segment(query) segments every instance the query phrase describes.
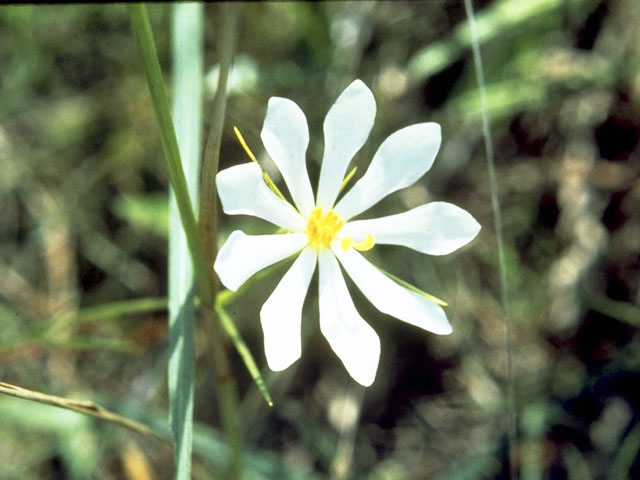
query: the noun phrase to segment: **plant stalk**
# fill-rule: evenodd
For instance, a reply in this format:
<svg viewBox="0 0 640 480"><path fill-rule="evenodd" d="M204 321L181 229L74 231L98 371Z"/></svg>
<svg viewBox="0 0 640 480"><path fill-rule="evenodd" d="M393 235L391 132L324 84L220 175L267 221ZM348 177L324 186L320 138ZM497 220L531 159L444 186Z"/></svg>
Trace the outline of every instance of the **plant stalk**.
<svg viewBox="0 0 640 480"><path fill-rule="evenodd" d="M217 254L217 194L215 180L219 167L220 150L226 112L228 78L234 54L237 35L237 27L241 5L225 4L220 6L221 12L221 24L217 41L220 53L218 85L212 108L211 123L205 148L202 168L201 189L199 211L199 233L204 253L204 259L212 287L212 300L216 297L219 287L219 282L212 267ZM231 457L229 478L241 479L243 450L242 431L237 407L238 403L238 395L227 352L227 348L220 322L215 310L215 303L202 303L202 318L210 347L208 351L212 361L219 391L219 409L231 449Z"/></svg>

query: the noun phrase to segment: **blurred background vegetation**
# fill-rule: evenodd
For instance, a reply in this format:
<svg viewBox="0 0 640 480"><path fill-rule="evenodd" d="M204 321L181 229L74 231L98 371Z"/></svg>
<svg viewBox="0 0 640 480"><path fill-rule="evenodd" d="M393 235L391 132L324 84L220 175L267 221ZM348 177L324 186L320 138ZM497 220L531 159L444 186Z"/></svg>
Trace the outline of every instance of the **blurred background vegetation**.
<svg viewBox="0 0 640 480"><path fill-rule="evenodd" d="M250 478L506 479L504 330L499 291L496 245L476 83L463 4L457 0L405 2L249 3L243 9L222 148L221 168L247 161L230 128L237 124L255 153L264 158L259 134L270 95L295 100L307 115L311 136L308 158L311 176L317 179L323 146L322 119L342 88L359 77L374 91L379 112L368 143L354 160L360 175L384 138L401 127L428 120L442 124L443 145L432 169L421 181L374 207L371 216L397 212L433 200L453 202L471 212L484 227L476 241L447 257L428 257L396 247L379 246L369 254L381 267L447 301L454 334L437 337L378 313L350 284L359 311L381 335L382 355L376 382L367 390L355 388L317 328L317 290L311 287L303 320L305 339L302 358L286 372L273 374L265 366L258 312L280 275L264 275L228 309L264 372L275 406L267 407L235 351L231 353L240 390ZM634 0L476 0L505 231L518 420L518 468L521 478L631 478L640 476L640 397L640 35L640 4ZM167 174L149 96L125 5L0 6L0 380L55 395L91 400L162 430L167 418L167 318L161 299L157 311L122 315L97 307L123 300L167 297ZM170 449L156 441L72 412L0 395L0 479L171 479L174 461ZM221 447L212 374L197 333L195 479L217 478L225 450ZM206 6L207 113L215 90L217 4ZM154 4L148 7L160 56L168 79L170 7ZM271 227L258 220L221 216L221 239L238 227L249 233L270 233Z"/></svg>

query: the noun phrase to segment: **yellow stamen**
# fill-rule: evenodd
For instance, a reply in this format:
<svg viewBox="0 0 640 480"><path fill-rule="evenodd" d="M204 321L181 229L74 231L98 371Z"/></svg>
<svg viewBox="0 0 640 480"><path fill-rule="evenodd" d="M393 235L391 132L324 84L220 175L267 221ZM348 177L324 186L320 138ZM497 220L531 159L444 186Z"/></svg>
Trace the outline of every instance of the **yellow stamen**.
<svg viewBox="0 0 640 480"><path fill-rule="evenodd" d="M237 127L235 126L234 125L233 129L236 136L239 142L243 148L246 153L253 162L258 163L257 159L253 153L248 146L244 138Z"/></svg>
<svg viewBox="0 0 640 480"><path fill-rule="evenodd" d="M329 248L332 241L336 238L344 223L343 219L334 211L330 209L327 213L323 215L323 208L319 206L314 208L309 217L307 225L306 233L308 237L309 246L319 251Z"/></svg>
<svg viewBox="0 0 640 480"><path fill-rule="evenodd" d="M344 237L341 241L340 245L341 247L345 252L349 250L353 244L353 239L350 237Z"/></svg>
<svg viewBox="0 0 640 480"><path fill-rule="evenodd" d="M357 166L356 166L347 174L343 180L343 181L340 188L340 192L345 188L348 183L352 178L355 174L357 170Z"/></svg>
<svg viewBox="0 0 640 480"><path fill-rule="evenodd" d="M272 180L266 171L263 170L262 173L263 179L269 188L280 198L285 201L287 201L285 197Z"/></svg>
<svg viewBox="0 0 640 480"><path fill-rule="evenodd" d="M359 251L367 251L371 249L372 249L375 244L375 242L374 238L372 234L367 234L366 239L360 242L354 242L353 244L353 248Z"/></svg>
<svg viewBox="0 0 640 480"><path fill-rule="evenodd" d="M346 237L342 238L341 243L341 248L346 252L352 247L359 251L367 251L373 248L375 244L375 240L372 234L367 234L365 240L359 242L355 242L352 237Z"/></svg>
<svg viewBox="0 0 640 480"><path fill-rule="evenodd" d="M268 174L262 167L257 160L255 156L248 146L244 138L237 127L234 125L233 129L236 136L239 142L243 148L246 153L252 161L259 165L262 171L263 179L267 185L277 196L286 201L286 199L282 193L275 184Z"/></svg>

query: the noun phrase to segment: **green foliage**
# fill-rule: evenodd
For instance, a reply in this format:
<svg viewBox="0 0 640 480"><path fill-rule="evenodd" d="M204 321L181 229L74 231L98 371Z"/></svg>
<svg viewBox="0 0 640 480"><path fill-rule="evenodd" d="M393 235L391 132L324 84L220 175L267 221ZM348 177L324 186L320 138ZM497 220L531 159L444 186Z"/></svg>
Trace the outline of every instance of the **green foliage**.
<svg viewBox="0 0 640 480"><path fill-rule="evenodd" d="M164 237L168 237L169 227L168 203L166 194L158 193L153 194L139 195L122 195L118 197L114 203L113 212L124 221L129 223L136 228L149 231Z"/></svg>

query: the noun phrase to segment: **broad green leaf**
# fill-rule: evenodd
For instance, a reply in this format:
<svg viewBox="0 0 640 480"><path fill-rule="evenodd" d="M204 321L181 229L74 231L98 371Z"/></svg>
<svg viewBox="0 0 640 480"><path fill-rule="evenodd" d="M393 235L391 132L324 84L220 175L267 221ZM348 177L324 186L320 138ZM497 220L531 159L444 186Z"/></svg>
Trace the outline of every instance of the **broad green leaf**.
<svg viewBox="0 0 640 480"><path fill-rule="evenodd" d="M171 188L169 205L169 329L170 353L168 369L168 378L170 409L169 420L175 447L174 451L176 466L175 479L191 479L191 462L193 435L193 409L195 360L194 345L194 325L196 317L194 303L194 274L187 241L182 225L174 190ZM172 7L173 109L174 124L191 204L194 209L198 196L198 182L200 173L202 108L203 55L204 34L203 29L203 14L204 8L202 4L177 4Z"/></svg>

